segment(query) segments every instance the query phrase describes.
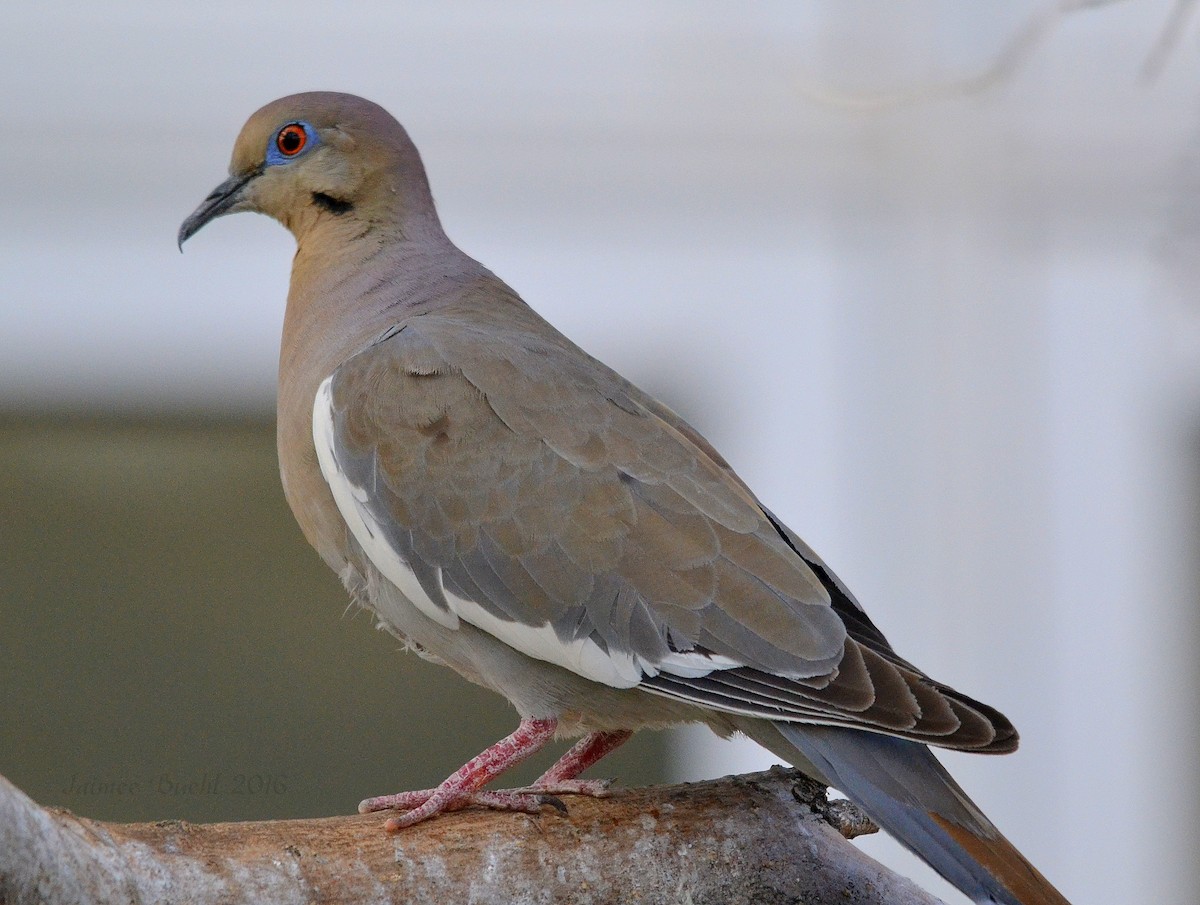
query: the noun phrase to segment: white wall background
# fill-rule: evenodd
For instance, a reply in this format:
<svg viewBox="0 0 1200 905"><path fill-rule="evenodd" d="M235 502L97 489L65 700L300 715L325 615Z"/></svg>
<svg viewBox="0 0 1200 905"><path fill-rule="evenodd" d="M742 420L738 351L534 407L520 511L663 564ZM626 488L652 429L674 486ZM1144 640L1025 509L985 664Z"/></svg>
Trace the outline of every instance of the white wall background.
<svg viewBox="0 0 1200 905"><path fill-rule="evenodd" d="M246 115L273 97L314 87L355 91L385 104L406 124L423 151L449 233L585 346L689 415L726 453L760 495L834 564L901 652L936 676L1006 711L1024 733L1022 751L1011 759L948 757L951 768L1010 836L1076 903L1197 902L1197 554L1200 550L1200 239L1200 72L1194 23L1151 83L1139 75L1174 3L1130 0L1066 16L1001 82L974 93L923 91L985 70L1047 2L575 3L360 4L337 10L306 0L249 4L7 4L0 14L0 184L0 406L44 408L268 408L292 240L269 220L238 216L209 227L178 256L176 226L223 175L231 143ZM686 732L679 737L681 776L711 775L770 761L744 749ZM816 102L819 93L893 97L893 103ZM921 866L872 840L870 847L913 876Z"/></svg>

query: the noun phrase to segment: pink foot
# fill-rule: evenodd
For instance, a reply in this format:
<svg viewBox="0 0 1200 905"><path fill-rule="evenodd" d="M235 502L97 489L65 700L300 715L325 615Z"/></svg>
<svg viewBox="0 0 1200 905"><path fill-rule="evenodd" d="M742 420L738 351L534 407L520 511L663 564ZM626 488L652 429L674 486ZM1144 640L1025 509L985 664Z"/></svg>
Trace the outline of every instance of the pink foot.
<svg viewBox="0 0 1200 905"><path fill-rule="evenodd" d="M524 789L488 791L484 790L464 794L450 802L443 808L443 812L455 811L472 806L491 809L537 813L543 804L562 805L552 798L559 791L530 788ZM386 810L410 811L424 804L438 790L426 789L370 798L361 802L358 807L359 814L364 814ZM564 791L560 794L570 794Z"/></svg>
<svg viewBox="0 0 1200 905"><path fill-rule="evenodd" d="M520 792L538 792L550 795L579 795L598 798L607 797L613 781L612 779L602 779L580 780L574 779L557 781L549 783L540 780L533 785L524 789L512 790Z"/></svg>
<svg viewBox="0 0 1200 905"><path fill-rule="evenodd" d="M522 795L515 796L511 793L481 792L482 787L505 771L540 750L553 736L558 722L553 719L523 719L515 731L468 762L435 789L384 796L365 800L358 806L361 813L390 808L404 809L406 813L387 819L384 829L391 833L413 825L444 811L460 809L474 803L506 810L537 811L546 800L544 796Z"/></svg>
<svg viewBox="0 0 1200 905"><path fill-rule="evenodd" d="M414 825L439 813L458 810L472 805L497 810L536 813L546 804L566 812L566 808L555 796L559 794L574 794L603 798L612 782L608 780L577 780L579 773L629 739L631 732L592 733L579 742L529 788L501 791L482 791L482 786L538 751L552 738L557 726L555 719L523 719L516 731L471 760L436 788L369 798L360 803L358 810L362 813L393 809L407 812L386 820L385 830L392 832Z"/></svg>

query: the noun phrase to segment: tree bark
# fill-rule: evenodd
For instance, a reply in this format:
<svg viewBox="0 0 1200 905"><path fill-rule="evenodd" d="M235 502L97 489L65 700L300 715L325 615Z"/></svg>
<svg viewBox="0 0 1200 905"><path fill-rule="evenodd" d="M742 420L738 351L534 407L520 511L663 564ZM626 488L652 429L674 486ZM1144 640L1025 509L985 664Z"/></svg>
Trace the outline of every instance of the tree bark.
<svg viewBox="0 0 1200 905"><path fill-rule="evenodd" d="M936 905L939 901L872 860L843 838L873 829L845 802L826 802L825 789L793 771L780 769L696 784L615 791L605 799L565 796L569 814L550 809L537 816L469 810L444 815L393 836L383 833L381 815L199 825L173 820L148 824L103 823L39 806L0 776L0 905L79 903L323 903L519 903L595 905L672 902L771 905Z"/></svg>

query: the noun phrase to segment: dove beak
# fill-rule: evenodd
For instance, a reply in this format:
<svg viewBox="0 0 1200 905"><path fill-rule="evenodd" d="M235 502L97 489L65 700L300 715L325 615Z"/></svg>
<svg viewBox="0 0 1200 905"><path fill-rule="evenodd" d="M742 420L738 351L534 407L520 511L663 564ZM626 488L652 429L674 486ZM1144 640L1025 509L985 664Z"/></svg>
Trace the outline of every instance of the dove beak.
<svg viewBox="0 0 1200 905"><path fill-rule="evenodd" d="M244 200L244 190L251 181L261 174L262 166L247 173L234 174L216 187L181 225L177 239L181 251L183 243L209 222L217 217L240 210L239 204Z"/></svg>

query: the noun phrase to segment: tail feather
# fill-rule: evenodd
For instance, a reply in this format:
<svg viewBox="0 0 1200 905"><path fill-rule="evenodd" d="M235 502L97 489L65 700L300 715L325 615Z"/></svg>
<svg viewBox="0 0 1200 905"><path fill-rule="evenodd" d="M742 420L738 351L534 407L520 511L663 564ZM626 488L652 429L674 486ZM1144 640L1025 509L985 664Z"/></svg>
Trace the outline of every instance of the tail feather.
<svg viewBox="0 0 1200 905"><path fill-rule="evenodd" d="M1070 905L1064 897L1012 846L963 791L925 745L908 740L846 728L779 722L773 728L802 755L793 761L803 769L812 768L866 811L872 819L976 903L1004 905Z"/></svg>

